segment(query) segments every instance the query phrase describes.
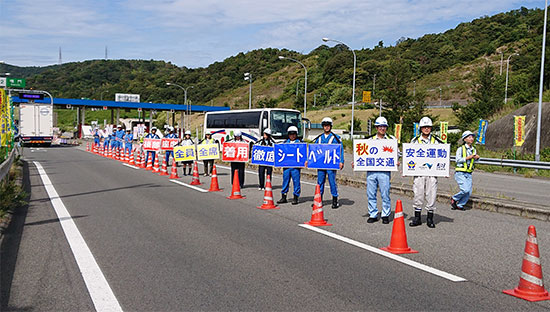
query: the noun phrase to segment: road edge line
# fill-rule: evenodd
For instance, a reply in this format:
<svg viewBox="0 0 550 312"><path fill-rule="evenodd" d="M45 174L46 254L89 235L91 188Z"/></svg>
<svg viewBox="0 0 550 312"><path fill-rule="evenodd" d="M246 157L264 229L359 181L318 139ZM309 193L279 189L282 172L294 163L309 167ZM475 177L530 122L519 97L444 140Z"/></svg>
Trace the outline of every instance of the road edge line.
<svg viewBox="0 0 550 312"><path fill-rule="evenodd" d="M190 187L188 188L194 189L201 192L206 193L209 191L207 190L205 190L185 183L174 179L170 179L169 181L174 183L179 184L183 186Z"/></svg>

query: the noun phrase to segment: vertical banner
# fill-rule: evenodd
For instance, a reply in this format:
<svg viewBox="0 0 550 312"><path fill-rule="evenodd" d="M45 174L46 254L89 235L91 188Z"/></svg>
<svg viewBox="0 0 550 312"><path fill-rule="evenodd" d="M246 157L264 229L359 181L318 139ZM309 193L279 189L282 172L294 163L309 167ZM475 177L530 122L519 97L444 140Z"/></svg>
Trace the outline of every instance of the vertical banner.
<svg viewBox="0 0 550 312"><path fill-rule="evenodd" d="M333 170L340 170L340 164L342 148L342 144L308 144L308 168L314 169Z"/></svg>
<svg viewBox="0 0 550 312"><path fill-rule="evenodd" d="M477 143L480 144L484 145L485 143L485 139L486 133L488 126L488 120L486 120L480 119L479 124L477 139Z"/></svg>
<svg viewBox="0 0 550 312"><path fill-rule="evenodd" d="M394 135L397 140L397 143L401 143L401 136L402 128L402 124L395 124L395 131Z"/></svg>
<svg viewBox="0 0 550 312"><path fill-rule="evenodd" d="M4 89L0 89L0 146L6 146L7 144L7 129L8 125L6 117L8 109L7 108L7 103Z"/></svg>
<svg viewBox="0 0 550 312"><path fill-rule="evenodd" d="M415 122L413 125L414 128L413 133L413 137L417 137L419 134L419 123Z"/></svg>
<svg viewBox="0 0 550 312"><path fill-rule="evenodd" d="M514 136L515 146L519 147L522 146L525 140L524 135L525 137L525 128L524 130L525 124L525 116L514 116Z"/></svg>
<svg viewBox="0 0 550 312"><path fill-rule="evenodd" d="M354 171L397 171L398 153L398 144L396 139L384 139L382 140L370 139L353 141L354 159Z"/></svg>
<svg viewBox="0 0 550 312"><path fill-rule="evenodd" d="M440 122L440 137L445 144L447 143L448 135L448 122L442 122L444 121Z"/></svg>

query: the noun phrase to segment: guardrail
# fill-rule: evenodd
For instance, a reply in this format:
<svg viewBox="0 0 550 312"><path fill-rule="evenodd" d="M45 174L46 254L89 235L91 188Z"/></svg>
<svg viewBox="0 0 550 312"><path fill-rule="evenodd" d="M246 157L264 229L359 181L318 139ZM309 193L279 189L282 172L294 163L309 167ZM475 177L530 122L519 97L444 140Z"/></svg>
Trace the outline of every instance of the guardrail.
<svg viewBox="0 0 550 312"><path fill-rule="evenodd" d="M550 170L550 162L542 162L523 160L502 159L486 158L481 158L475 162L477 163L475 164L491 165L504 167L523 168L531 169ZM455 156L451 156L451 161L456 161Z"/></svg>
<svg viewBox="0 0 550 312"><path fill-rule="evenodd" d="M8 157L4 162L0 164L0 181L3 181L4 179L8 174L12 164L15 158L16 152L16 148L13 148Z"/></svg>

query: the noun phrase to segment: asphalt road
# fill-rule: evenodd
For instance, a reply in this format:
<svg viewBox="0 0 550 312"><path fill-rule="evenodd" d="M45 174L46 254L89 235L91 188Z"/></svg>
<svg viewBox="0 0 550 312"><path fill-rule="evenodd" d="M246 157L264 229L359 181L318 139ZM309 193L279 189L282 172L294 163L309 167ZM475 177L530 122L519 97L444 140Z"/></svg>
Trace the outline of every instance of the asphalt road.
<svg viewBox="0 0 550 312"><path fill-rule="evenodd" d="M262 203L263 193L257 190L257 176L247 172L243 200L226 200L230 192L229 171L223 166L217 167L223 192L205 193L174 183L156 174L127 167L118 162L74 148L52 148L48 149L26 149L24 156L28 164L31 199L28 209L20 212L5 237L2 248L2 310L69 311L87 311L95 309L33 162L40 162L70 213L123 310L128 311L144 311L321 310L325 311L364 310L446 310L461 311L484 310L497 311L550 310L550 302L531 303L502 294L502 290L517 287L528 224L537 226L543 273L549 275L548 258L550 225L545 222L476 210L452 211L446 206L438 205L435 229L407 227L409 245L420 253L402 256L466 279L466 282L454 282L299 226L310 219L314 188L314 183L303 183L301 202L297 207L286 203L278 210L263 211L255 208ZM343 206L336 211L329 208L328 187L325 196L325 217L334 225L323 229L377 248L389 245L392 225L368 224L365 189L340 187L340 196ZM274 176L274 198L279 199L281 178ZM402 198L407 220L412 212L410 199ZM201 176L201 188L208 189L208 180ZM190 176L178 180L190 184Z"/></svg>

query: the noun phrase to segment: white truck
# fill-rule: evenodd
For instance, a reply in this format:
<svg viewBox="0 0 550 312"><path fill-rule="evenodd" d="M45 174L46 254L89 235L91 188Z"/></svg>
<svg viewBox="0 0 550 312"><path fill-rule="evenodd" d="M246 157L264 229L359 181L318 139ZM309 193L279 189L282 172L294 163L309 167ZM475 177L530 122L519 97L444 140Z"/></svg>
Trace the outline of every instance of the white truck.
<svg viewBox="0 0 550 312"><path fill-rule="evenodd" d="M50 146L53 139L53 105L49 104L28 102L29 103L21 103L19 109L19 130L21 143L24 145L41 145Z"/></svg>

